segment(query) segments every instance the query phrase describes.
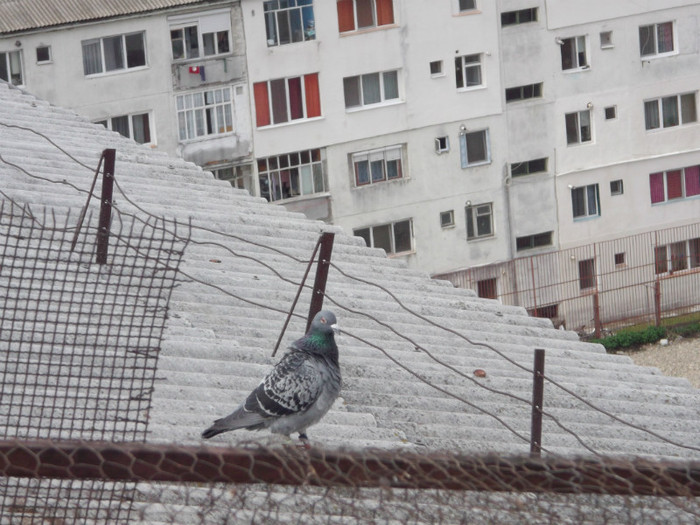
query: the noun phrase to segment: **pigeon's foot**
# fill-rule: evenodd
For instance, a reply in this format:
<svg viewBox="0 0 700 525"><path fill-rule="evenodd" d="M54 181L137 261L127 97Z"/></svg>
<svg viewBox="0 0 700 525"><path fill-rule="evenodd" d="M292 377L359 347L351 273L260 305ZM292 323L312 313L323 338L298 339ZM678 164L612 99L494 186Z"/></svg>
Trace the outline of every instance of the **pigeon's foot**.
<svg viewBox="0 0 700 525"><path fill-rule="evenodd" d="M307 449L307 450L311 448L310 441L309 443L308 436L304 433L299 433L299 441L298 445L300 448Z"/></svg>

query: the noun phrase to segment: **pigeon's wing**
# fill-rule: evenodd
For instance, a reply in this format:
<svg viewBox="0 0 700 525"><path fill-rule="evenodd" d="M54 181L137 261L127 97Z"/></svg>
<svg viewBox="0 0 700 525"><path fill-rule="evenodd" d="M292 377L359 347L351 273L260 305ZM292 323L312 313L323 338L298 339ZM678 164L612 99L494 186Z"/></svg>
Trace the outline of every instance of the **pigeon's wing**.
<svg viewBox="0 0 700 525"><path fill-rule="evenodd" d="M293 351L286 354L255 390L249 395L244 404L244 409L249 412L254 412L267 417L278 417L303 412L313 405L320 395L322 388L322 377L318 370L316 362L306 354Z"/></svg>

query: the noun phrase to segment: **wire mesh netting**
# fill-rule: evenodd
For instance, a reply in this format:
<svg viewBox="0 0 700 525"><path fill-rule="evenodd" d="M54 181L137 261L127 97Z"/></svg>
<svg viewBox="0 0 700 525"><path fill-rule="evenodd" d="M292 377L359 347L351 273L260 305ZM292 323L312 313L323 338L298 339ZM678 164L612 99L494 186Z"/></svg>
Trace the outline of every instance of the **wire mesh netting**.
<svg viewBox="0 0 700 525"><path fill-rule="evenodd" d="M7 201L0 201L0 371L2 382L0 400L0 438L36 438L98 440L121 442L144 441L159 349L170 295L186 243L187 230L173 223L160 219L143 220L118 214L111 225L111 247L108 265L94 264L97 218L87 217L75 250L71 251L75 220L68 214L59 216L45 209L40 215ZM5 518L62 519L67 523L87 517L128 517L134 484L82 482L71 480L23 480L0 478L0 522Z"/></svg>

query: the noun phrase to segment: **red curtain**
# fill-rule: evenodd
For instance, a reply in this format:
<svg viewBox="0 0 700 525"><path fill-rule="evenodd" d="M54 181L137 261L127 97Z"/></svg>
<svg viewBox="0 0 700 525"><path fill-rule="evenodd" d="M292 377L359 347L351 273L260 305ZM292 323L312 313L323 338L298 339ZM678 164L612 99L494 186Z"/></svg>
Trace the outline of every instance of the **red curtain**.
<svg viewBox="0 0 700 525"><path fill-rule="evenodd" d="M700 166L694 166L685 168L685 177L686 197L700 195Z"/></svg>
<svg viewBox="0 0 700 525"><path fill-rule="evenodd" d="M353 0L338 0L337 3L338 18L339 32L353 31L355 29L354 16L354 7Z"/></svg>
<svg viewBox="0 0 700 525"><path fill-rule="evenodd" d="M304 118L304 113L303 109L301 85L301 77L288 78L288 91L290 115L291 120L294 120Z"/></svg>
<svg viewBox="0 0 700 525"><path fill-rule="evenodd" d="M376 0L377 18L377 25L394 24L393 0Z"/></svg>
<svg viewBox="0 0 700 525"><path fill-rule="evenodd" d="M663 173L654 173L650 175L650 182L651 204L665 201L664 182L664 177Z"/></svg>
<svg viewBox="0 0 700 525"><path fill-rule="evenodd" d="M311 118L321 116L320 95L318 80L318 73L305 75L304 79L305 89L305 98L306 102L307 118Z"/></svg>
<svg viewBox="0 0 700 525"><path fill-rule="evenodd" d="M682 185L681 170L674 170L666 173L667 183L667 199L670 200L684 197L683 196Z"/></svg>
<svg viewBox="0 0 700 525"><path fill-rule="evenodd" d="M270 125L270 118L269 103L267 82L254 83L254 99L256 110L256 126L259 127Z"/></svg>

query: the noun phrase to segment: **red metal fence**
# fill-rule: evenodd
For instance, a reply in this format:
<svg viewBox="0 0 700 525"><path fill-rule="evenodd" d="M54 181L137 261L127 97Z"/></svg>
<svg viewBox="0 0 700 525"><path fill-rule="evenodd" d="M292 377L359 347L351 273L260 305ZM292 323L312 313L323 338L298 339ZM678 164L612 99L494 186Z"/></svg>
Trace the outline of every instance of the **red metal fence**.
<svg viewBox="0 0 700 525"><path fill-rule="evenodd" d="M502 263L436 275L433 277L451 281L455 286L472 289L482 297L497 298L505 304L523 306L534 316L551 318L556 325L581 332L600 334L603 330L644 322L660 323L662 319L700 310L700 222L688 225L650 232L548 253L519 258Z"/></svg>

